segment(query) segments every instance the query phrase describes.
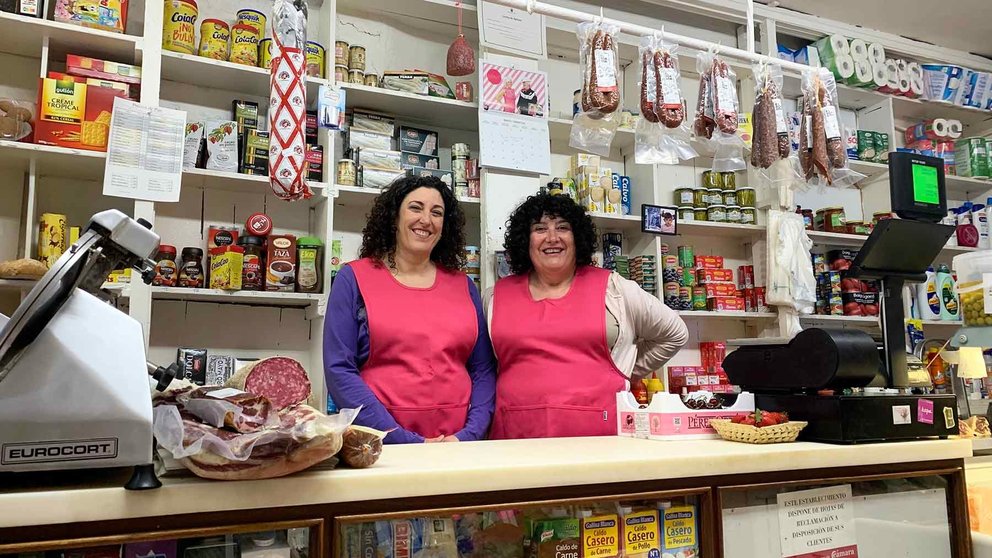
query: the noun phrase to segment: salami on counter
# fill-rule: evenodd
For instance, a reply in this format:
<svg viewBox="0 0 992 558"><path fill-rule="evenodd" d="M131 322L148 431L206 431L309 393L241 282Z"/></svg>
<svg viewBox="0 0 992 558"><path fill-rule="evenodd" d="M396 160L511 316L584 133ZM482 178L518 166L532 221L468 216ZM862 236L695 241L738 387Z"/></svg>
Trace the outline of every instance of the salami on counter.
<svg viewBox="0 0 992 558"><path fill-rule="evenodd" d="M271 357L253 362L237 371L228 381L226 385L252 394L266 397L271 403L274 409L278 410L307 401L311 397L312 387L305 369L298 361L288 357Z"/></svg>

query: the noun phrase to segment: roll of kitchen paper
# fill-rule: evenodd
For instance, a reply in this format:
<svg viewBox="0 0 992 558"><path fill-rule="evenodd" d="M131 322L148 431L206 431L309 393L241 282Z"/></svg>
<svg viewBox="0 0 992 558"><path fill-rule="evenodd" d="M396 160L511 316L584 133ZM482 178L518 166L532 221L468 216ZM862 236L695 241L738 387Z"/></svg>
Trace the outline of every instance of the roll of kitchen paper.
<svg viewBox="0 0 992 558"><path fill-rule="evenodd" d="M884 65L886 59L884 47L879 43L872 43L868 45L868 56L873 65Z"/></svg>
<svg viewBox="0 0 992 558"><path fill-rule="evenodd" d="M910 78L911 80L918 77L922 80L923 76L923 72L922 67L919 63L915 62L910 62L908 65L908 70L910 74Z"/></svg>
<svg viewBox="0 0 992 558"><path fill-rule="evenodd" d="M821 63L825 67L832 68L837 57L850 54L850 48L847 38L841 35L832 35L822 38L815 43Z"/></svg>
<svg viewBox="0 0 992 558"><path fill-rule="evenodd" d="M914 77L911 73L910 78L910 92L908 96L912 98L919 98L923 96L925 92L925 84L922 76L918 77Z"/></svg>
<svg viewBox="0 0 992 558"><path fill-rule="evenodd" d="M950 139L955 139L960 138L963 132L963 125L960 120L952 119L948 119L946 124L947 132L947 137Z"/></svg>
<svg viewBox="0 0 992 558"><path fill-rule="evenodd" d="M898 69L898 91L900 95L909 95L911 88L909 73L907 67L902 69Z"/></svg>
<svg viewBox="0 0 992 558"><path fill-rule="evenodd" d="M886 88L887 92L892 93L899 91L899 74L897 62L891 59L886 61Z"/></svg>
<svg viewBox="0 0 992 558"><path fill-rule="evenodd" d="M847 37L837 34L829 36L828 40L832 50L836 55L845 54L850 54L850 46Z"/></svg>
<svg viewBox="0 0 992 558"><path fill-rule="evenodd" d="M835 59L833 68L835 76L840 80L846 82L855 76L855 61L850 55L840 55Z"/></svg>
<svg viewBox="0 0 992 558"><path fill-rule="evenodd" d="M868 46L864 40L860 39L852 39L849 46L850 52L850 56L856 61L869 59Z"/></svg>
<svg viewBox="0 0 992 558"><path fill-rule="evenodd" d="M854 64L855 68L855 73L853 77L848 80L848 84L860 87L867 87L872 85L873 81L872 75L873 73L873 68L868 60L855 60Z"/></svg>

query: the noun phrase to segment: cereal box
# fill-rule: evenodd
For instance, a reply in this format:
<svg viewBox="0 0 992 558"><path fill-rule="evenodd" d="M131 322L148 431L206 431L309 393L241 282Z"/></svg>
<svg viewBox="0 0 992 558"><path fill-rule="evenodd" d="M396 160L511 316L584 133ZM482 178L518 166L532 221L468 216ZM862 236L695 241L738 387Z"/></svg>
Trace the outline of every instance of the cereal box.
<svg viewBox="0 0 992 558"><path fill-rule="evenodd" d="M119 90L105 87L93 86L70 79L42 78L40 82L39 97L39 115L35 132L35 143L71 148L106 152L114 100L117 97L126 98L127 94Z"/></svg>

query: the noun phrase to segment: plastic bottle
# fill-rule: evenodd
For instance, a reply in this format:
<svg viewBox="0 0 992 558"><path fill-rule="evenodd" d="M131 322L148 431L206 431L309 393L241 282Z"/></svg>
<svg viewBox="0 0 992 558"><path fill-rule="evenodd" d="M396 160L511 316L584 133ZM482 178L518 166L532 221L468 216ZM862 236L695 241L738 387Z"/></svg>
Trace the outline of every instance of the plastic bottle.
<svg viewBox="0 0 992 558"><path fill-rule="evenodd" d="M938 291L935 271L931 265L926 272L926 280L918 285L917 298L916 296L918 312L920 319L933 321L941 319L941 303Z"/></svg>
<svg viewBox="0 0 992 558"><path fill-rule="evenodd" d="M660 392L663 392L665 388L662 380L657 377L657 373L653 373L651 378L648 378L645 383L648 394L648 403L652 402L655 395Z"/></svg>
<svg viewBox="0 0 992 558"><path fill-rule="evenodd" d="M978 230L979 235L978 248L985 249L989 249L989 228L988 217L985 204L976 204L972 206L972 221Z"/></svg>
<svg viewBox="0 0 992 558"><path fill-rule="evenodd" d="M957 224L956 211L954 208L949 208L946 217L941 220L941 224L950 225L956 227ZM952 247L957 247L958 245L956 234L952 234L945 245Z"/></svg>
<svg viewBox="0 0 992 558"><path fill-rule="evenodd" d="M650 402L647 387L642 379L635 384L631 390L638 404L642 405L646 405Z"/></svg>
<svg viewBox="0 0 992 558"><path fill-rule="evenodd" d="M938 268L936 275L936 279L940 300L940 319L946 321L956 321L960 319L959 304L953 278L947 265L942 263Z"/></svg>

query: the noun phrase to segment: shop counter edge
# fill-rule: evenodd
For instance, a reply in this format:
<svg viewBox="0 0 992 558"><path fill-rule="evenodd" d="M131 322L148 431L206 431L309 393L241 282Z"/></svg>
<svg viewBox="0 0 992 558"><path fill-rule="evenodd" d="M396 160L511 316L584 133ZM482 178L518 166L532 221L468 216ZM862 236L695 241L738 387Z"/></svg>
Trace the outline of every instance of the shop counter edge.
<svg viewBox="0 0 992 558"><path fill-rule="evenodd" d="M716 440L658 441L611 437L426 444L385 447L378 464L370 468L309 471L278 479L236 482L164 477L162 488L145 491L128 491L115 484L64 486L54 489L0 486L0 528L214 512L227 510L327 504L438 495L734 475L782 471L894 464L962 459L972 456L972 443L966 439L930 440L845 446L802 442L781 444L753 445Z"/></svg>

